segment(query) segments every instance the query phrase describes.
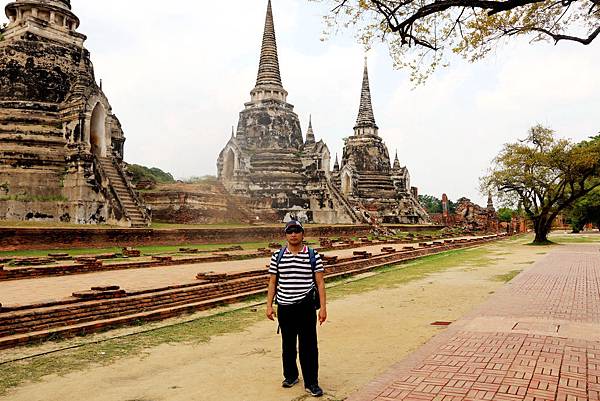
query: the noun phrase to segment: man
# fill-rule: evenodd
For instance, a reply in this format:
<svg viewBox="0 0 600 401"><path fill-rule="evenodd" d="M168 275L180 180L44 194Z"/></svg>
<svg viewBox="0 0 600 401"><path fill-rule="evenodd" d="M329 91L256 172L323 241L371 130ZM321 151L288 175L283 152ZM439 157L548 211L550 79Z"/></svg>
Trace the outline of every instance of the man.
<svg viewBox="0 0 600 401"><path fill-rule="evenodd" d="M315 300L318 299L320 306L318 313L319 324L323 324L327 318L325 286L323 277L324 271L320 255L303 244L304 232L303 225L299 221L293 220L285 225L285 232L287 244L283 251L278 251L273 254L269 269L270 276L268 288L267 307L266 315L270 320L274 320L273 300L278 304L277 315L282 337L282 355L284 379L281 385L286 388L292 387L297 384L299 374L296 362L296 346L299 345L299 356L305 388L307 392L316 397L322 396L323 392L318 383L318 353L316 324L317 318Z"/></svg>

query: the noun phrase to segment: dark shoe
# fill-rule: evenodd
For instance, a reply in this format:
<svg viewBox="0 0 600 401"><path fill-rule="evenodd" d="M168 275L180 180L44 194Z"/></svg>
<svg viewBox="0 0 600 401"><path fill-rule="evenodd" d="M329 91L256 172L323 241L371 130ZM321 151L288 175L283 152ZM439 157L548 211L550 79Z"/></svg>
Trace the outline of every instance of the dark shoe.
<svg viewBox="0 0 600 401"><path fill-rule="evenodd" d="M282 383L282 387L286 388L290 388L294 386L294 385L298 383L298 378L297 378L293 380L285 379Z"/></svg>
<svg viewBox="0 0 600 401"><path fill-rule="evenodd" d="M305 390L309 393L314 397L319 397L323 396L323 391L317 384L313 384L305 387Z"/></svg>

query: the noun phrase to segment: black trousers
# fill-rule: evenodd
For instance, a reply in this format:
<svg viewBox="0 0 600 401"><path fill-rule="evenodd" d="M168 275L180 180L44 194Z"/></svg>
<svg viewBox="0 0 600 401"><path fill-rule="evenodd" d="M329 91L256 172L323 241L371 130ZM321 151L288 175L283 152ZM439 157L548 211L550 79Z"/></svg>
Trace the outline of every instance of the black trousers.
<svg viewBox="0 0 600 401"><path fill-rule="evenodd" d="M316 312L311 302L304 302L299 304L289 305L278 305L278 319L282 337L282 349L283 373L285 378L291 380L297 379L299 374L296 362L297 352L297 344L302 374L305 386L318 384L318 352L316 322Z"/></svg>

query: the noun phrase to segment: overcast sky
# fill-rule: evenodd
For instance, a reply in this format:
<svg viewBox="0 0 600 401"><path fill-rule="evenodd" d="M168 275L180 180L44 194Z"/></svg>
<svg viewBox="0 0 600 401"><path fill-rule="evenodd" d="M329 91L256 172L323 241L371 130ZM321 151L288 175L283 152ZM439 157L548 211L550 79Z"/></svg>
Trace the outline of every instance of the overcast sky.
<svg viewBox="0 0 600 401"><path fill-rule="evenodd" d="M239 0L217 1L180 0L176 2L152 0L72 0L73 11L81 18L80 32L89 36L85 46L91 51L97 79L102 79L104 91L123 126L127 140L125 150L125 161L160 168L182 178L216 173L217 156L228 140L255 83L267 0ZM413 89L406 71L394 70L385 46L375 47L368 54L372 96L375 118L392 157L396 149L402 164L407 166L420 193L438 196L445 192L453 201L464 195L485 205L485 198L478 191L478 182L503 144L525 137L529 127L541 123L554 129L562 136L578 141L600 132L600 40L589 46L571 43L548 44L510 43L482 62L470 64L456 58L448 68L441 70L423 86ZM356 42L352 31L343 31L325 41L321 40L324 27L322 17L328 10L324 5L304 0L272 0L283 84L306 132L310 113L317 139L323 138L333 155L342 153L343 138L352 135L358 110L364 51Z"/></svg>

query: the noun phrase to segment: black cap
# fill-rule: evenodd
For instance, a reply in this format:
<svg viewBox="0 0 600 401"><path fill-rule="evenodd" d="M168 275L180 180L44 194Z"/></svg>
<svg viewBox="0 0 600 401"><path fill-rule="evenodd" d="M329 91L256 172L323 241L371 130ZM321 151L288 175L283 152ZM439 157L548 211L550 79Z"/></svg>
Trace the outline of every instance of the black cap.
<svg viewBox="0 0 600 401"><path fill-rule="evenodd" d="M304 231L304 229L301 223L297 220L291 220L285 225L284 232L285 232L291 227L298 227Z"/></svg>

